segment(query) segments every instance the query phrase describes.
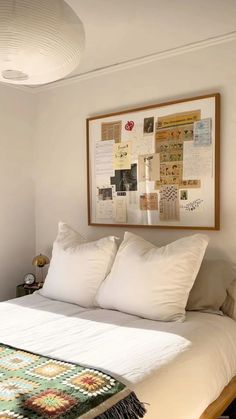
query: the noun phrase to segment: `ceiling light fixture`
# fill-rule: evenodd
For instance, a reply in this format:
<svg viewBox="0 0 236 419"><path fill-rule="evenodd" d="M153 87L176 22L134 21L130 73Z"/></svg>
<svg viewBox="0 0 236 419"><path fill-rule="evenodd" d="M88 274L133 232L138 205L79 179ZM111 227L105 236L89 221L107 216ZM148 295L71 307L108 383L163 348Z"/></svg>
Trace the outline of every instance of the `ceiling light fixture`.
<svg viewBox="0 0 236 419"><path fill-rule="evenodd" d="M35 85L49 83L62 78L69 74L78 66L85 42L85 37L83 24L77 15L64 0L0 0L0 81L7 83L29 85Z"/></svg>

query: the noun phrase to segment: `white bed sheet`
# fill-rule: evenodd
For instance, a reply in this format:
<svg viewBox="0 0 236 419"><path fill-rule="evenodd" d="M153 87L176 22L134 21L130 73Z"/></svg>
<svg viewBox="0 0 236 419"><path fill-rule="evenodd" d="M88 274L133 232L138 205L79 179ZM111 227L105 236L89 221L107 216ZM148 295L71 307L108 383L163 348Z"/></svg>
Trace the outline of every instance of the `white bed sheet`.
<svg viewBox="0 0 236 419"><path fill-rule="evenodd" d="M0 342L45 355L51 356L62 360L92 366L108 372L122 381L135 391L140 400L149 404L146 419L198 419L207 406L218 397L224 387L236 373L236 322L229 318L206 313L188 312L185 323L166 323L147 320L115 311L96 309L85 309L78 306L47 299L37 293L33 295L1 303L0 308Z"/></svg>

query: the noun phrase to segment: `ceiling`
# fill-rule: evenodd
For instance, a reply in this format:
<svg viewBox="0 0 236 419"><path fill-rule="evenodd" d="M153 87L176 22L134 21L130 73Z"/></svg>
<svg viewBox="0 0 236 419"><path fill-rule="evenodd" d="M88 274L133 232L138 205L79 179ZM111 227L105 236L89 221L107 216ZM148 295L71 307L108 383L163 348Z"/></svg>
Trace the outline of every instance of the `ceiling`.
<svg viewBox="0 0 236 419"><path fill-rule="evenodd" d="M227 34L236 31L236 0L66 0L70 6L74 9L84 23L86 35L86 47L80 65L71 75L81 74L135 59L149 55L191 44Z"/></svg>

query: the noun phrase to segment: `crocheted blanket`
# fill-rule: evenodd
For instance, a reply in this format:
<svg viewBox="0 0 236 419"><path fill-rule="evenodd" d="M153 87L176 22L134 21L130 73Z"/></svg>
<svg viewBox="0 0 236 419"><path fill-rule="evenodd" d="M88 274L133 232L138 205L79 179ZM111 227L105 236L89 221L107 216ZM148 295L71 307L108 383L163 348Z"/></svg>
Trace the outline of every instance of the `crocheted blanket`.
<svg viewBox="0 0 236 419"><path fill-rule="evenodd" d="M90 419L94 418L101 419L135 419L142 418L146 412L142 403L137 399L136 395L123 384L104 372L89 368L24 351L0 343L0 419L8 419L17 418L21 419L30 418L72 419L77 418Z"/></svg>

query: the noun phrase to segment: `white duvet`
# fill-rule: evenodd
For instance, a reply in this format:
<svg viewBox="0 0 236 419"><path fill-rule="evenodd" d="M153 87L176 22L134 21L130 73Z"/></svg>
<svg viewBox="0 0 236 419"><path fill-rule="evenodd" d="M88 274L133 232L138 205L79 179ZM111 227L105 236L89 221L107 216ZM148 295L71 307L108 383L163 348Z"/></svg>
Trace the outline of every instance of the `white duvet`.
<svg viewBox="0 0 236 419"><path fill-rule="evenodd" d="M91 366L106 371L126 384L135 391L140 400L148 403L146 419L198 419L207 406L218 397L224 387L236 373L236 322L230 318L209 314L189 312L184 323L168 323L146 320L119 312L99 309L85 309L78 306L48 299L36 294L0 304L0 342L20 348L59 359Z"/></svg>

